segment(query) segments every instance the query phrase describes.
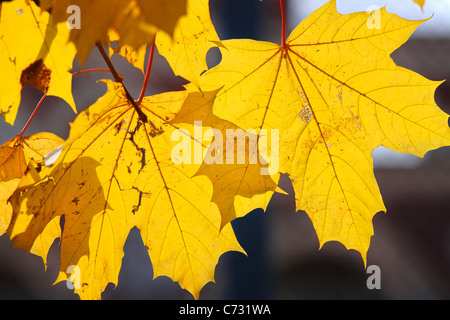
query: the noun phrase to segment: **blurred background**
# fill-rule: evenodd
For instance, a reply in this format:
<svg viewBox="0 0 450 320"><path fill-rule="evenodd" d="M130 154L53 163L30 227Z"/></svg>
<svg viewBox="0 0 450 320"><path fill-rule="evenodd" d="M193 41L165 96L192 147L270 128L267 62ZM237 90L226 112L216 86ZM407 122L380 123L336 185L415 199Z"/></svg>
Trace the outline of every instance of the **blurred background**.
<svg viewBox="0 0 450 320"><path fill-rule="evenodd" d="M199 296L203 299L450 299L450 147L428 153L424 159L394 153L381 148L374 151L375 172L388 212L377 214L373 220L375 232L368 255L368 265L378 265L381 270L381 290L369 290L366 285L368 275L358 252L346 250L340 243L327 243L321 250L311 222L304 212L296 212L290 180L283 176L282 185L292 196L274 195L267 211L257 210L233 222L237 237L249 257L236 253L228 253L222 256L216 270L216 282L206 285ZM392 55L398 65L411 69L432 80L444 80L450 77L450 0L427 0L424 10L410 0L337 0L338 10L342 13L365 11L372 5L387 6L388 11L409 19L433 18L420 26L411 39ZM62 283L52 286L58 273L59 245L56 240L49 255L49 266L46 272L40 258L12 248L8 236L0 236L0 299L79 299ZM210 0L211 14L221 39L249 38L280 43L281 25L279 2L275 0ZM125 254L117 288L109 285L103 295L103 299L191 299L190 295L167 277L154 278L151 264L137 229L132 229L124 249ZM69 123L75 119L75 115L64 101L50 96L46 101L29 128L27 135L43 131L53 132L65 139L69 133ZM106 73L91 73L74 76L73 91L78 110L82 111L106 92L106 86L96 81L110 76ZM22 100L15 126L11 127L0 120L0 144L5 142L20 132L43 94L32 87L26 87L22 93ZM184 80L174 76L164 58L156 55L147 95L173 90L181 90ZM309 14L328 1L322 0L285 0L288 14L288 31L292 30ZM126 86L135 98L139 95L143 79L141 72L128 66L120 57L113 57L113 63L124 76ZM450 115L450 83L446 82L439 87L436 93L437 104ZM98 52L94 50L83 69L75 61L73 71L106 67ZM211 66L221 60L216 49L207 54Z"/></svg>

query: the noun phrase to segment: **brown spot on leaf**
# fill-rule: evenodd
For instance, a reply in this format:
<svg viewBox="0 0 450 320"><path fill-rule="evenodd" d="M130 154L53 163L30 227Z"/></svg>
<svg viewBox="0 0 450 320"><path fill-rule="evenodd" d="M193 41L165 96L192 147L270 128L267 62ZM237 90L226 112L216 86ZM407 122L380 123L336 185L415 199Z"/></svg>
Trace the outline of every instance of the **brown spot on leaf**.
<svg viewBox="0 0 450 320"><path fill-rule="evenodd" d="M125 123L125 122L123 119L122 121L118 123L113 127L117 130L116 131L115 135L119 134L121 129L122 129L122 127Z"/></svg>
<svg viewBox="0 0 450 320"><path fill-rule="evenodd" d="M25 69L22 72L20 81L23 87L28 84L32 85L44 93L48 93L49 85L51 77L51 70L46 67L42 59L39 59L31 64Z"/></svg>
<svg viewBox="0 0 450 320"><path fill-rule="evenodd" d="M158 130L155 126L154 128L153 128L149 131L149 135L153 138L158 136L164 133L165 132L161 126Z"/></svg>
<svg viewBox="0 0 450 320"><path fill-rule="evenodd" d="M74 197L74 198L71 202L75 204L75 205L79 205L78 204L80 200L79 197Z"/></svg>

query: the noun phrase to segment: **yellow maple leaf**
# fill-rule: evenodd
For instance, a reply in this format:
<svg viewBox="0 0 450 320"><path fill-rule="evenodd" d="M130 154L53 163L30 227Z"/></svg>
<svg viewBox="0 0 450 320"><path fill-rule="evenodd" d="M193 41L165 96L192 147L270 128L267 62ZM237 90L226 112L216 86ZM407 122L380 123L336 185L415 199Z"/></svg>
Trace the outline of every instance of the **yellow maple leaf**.
<svg viewBox="0 0 450 320"><path fill-rule="evenodd" d="M144 99L141 106L151 122L144 124L140 122L135 110L126 98L121 84L107 81L108 92L89 108L80 114L72 125L70 136L64 145L62 153L47 178L31 187L15 193L12 200L16 219L9 231L16 247L31 250L43 257L47 254L47 244L53 241L62 232L56 227L64 214L64 224L61 240L61 261L60 272L57 282L66 279L71 266L78 266L81 279L75 290L83 299L98 299L109 282L116 284L121 266L125 241L131 228L138 227L153 264L155 276L167 275L198 298L201 288L208 282L214 280L214 270L220 256L227 251L242 251L230 225L220 231L220 214L216 205L211 202L212 185L206 177L192 177L200 165L175 166L170 155L174 144L171 140L172 131L182 129L168 123L185 103L190 103L190 93L183 91L164 94Z"/></svg>
<svg viewBox="0 0 450 320"><path fill-rule="evenodd" d="M338 14L335 1L330 1L307 18L295 29L283 45L249 40L237 40L223 41L222 62L202 76L200 83L202 90L209 91L220 88L214 104L214 114L245 129L275 128L280 130L280 172L289 174L294 186L297 209L306 211L314 224L321 246L326 242L335 240L344 244L347 248L359 251L365 260L373 231L372 218L377 212L386 211L374 176L371 152L381 145L398 152L422 156L430 150L450 145L450 130L448 126L448 116L437 107L434 100L435 89L441 83L428 80L413 72L395 65L390 56L393 51L403 44L423 21L409 21L380 9L380 28L375 28L366 12L344 15Z"/></svg>
<svg viewBox="0 0 450 320"><path fill-rule="evenodd" d="M12 207L9 202L9 199L17 189L30 185L40 180L41 178L39 173L44 165L45 156L63 143L63 140L51 133L40 133L29 137L18 136L4 143L0 148L0 235L4 234L7 230L12 217Z"/></svg>
<svg viewBox="0 0 450 320"><path fill-rule="evenodd" d="M199 78L202 72L207 69L206 56L209 49L216 46L220 46L220 41L210 17L209 0L187 0L187 14L180 18L175 28L173 35L162 32L157 33L156 42L159 53L165 57L168 61L175 74L184 78L199 87Z"/></svg>
<svg viewBox="0 0 450 320"><path fill-rule="evenodd" d="M51 9L52 15L57 22L66 21L71 15L67 13L67 9L71 6L77 6L80 14L80 29L75 28L70 31L70 39L75 45L77 49L77 56L80 63L84 64L87 59L92 48L97 42L106 42L109 28L114 28L120 36L122 44L130 46L137 49L144 45L152 42L158 30L162 30L170 34L172 34L178 19L186 13L186 0L99 0L95 1L85 0L47 0L42 2L41 7L47 9Z"/></svg>
<svg viewBox="0 0 450 320"><path fill-rule="evenodd" d="M13 2L3 3L1 7L0 31L0 113L4 116L7 123L14 124L21 98L21 89L29 83L48 95L57 96L65 100L76 113L75 103L72 95L72 76L70 72L76 51L74 46L67 43L70 31L65 23L55 24L49 23L50 15L46 12L41 12L33 1L19 0Z"/></svg>

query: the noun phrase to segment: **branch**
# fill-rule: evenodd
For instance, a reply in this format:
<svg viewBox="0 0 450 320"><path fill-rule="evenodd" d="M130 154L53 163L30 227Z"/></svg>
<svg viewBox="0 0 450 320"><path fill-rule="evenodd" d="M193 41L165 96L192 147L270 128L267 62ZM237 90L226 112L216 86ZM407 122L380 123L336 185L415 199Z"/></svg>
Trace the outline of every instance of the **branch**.
<svg viewBox="0 0 450 320"><path fill-rule="evenodd" d="M24 127L21 132L20 132L18 136L21 137L24 135L29 126L33 120L36 114L40 108L44 101L47 97L47 94L44 94L42 98L40 100L38 104L35 108L35 109Z"/></svg>
<svg viewBox="0 0 450 320"><path fill-rule="evenodd" d="M282 44L283 48L286 48L286 18L285 9L284 0L280 0L281 13L282 17Z"/></svg>
<svg viewBox="0 0 450 320"><path fill-rule="evenodd" d="M86 73L95 72L106 72L111 73L111 70L107 69L87 69L89 70L84 70L72 73L72 76L74 76ZM122 75L119 73L118 73L120 77L121 78L123 79Z"/></svg>
<svg viewBox="0 0 450 320"><path fill-rule="evenodd" d="M123 83L123 78L118 74L103 47L101 43L97 43L96 45L99 51L106 63L114 78L116 82L121 83L124 89L127 98L135 109L139 116L140 120L144 123L148 123L148 119L147 117L139 107L135 100L132 98L127 89ZM154 128L153 124L152 125Z"/></svg>
<svg viewBox="0 0 450 320"><path fill-rule="evenodd" d="M145 95L146 90L148 83L152 67L153 60L155 49L155 40L153 40L153 42L151 46L150 56L149 57L148 64L147 68L143 85L140 96L137 103L140 105Z"/></svg>

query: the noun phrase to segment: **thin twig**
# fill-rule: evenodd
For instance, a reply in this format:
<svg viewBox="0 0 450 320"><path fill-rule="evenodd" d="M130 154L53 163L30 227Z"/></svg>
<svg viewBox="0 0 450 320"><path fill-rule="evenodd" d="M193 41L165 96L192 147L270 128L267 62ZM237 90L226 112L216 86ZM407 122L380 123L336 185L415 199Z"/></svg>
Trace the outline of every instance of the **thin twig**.
<svg viewBox="0 0 450 320"><path fill-rule="evenodd" d="M144 81L140 95L140 96L137 102L139 106L141 104L146 92L152 67L153 60L155 51L155 40L154 40L151 46L151 49L149 58L146 72Z"/></svg>
<svg viewBox="0 0 450 320"><path fill-rule="evenodd" d="M86 73L95 72L106 72L111 73L111 70L107 69L86 69L88 70L83 70L76 72L72 73L72 76L74 76ZM122 75L119 73L118 73L121 78L123 79Z"/></svg>
<svg viewBox="0 0 450 320"><path fill-rule="evenodd" d="M44 94L42 98L40 100L38 104L35 108L35 109L24 127L21 132L20 132L18 136L21 137L24 135L29 126L33 120L36 114L40 108L44 101L47 97L47 94Z"/></svg>
<svg viewBox="0 0 450 320"><path fill-rule="evenodd" d="M135 100L131 96L123 82L124 79L118 74L103 47L101 43L97 43L96 45L100 53L105 61L113 76L116 82L121 83L124 89L127 98L135 109L139 116L140 120L144 123L148 123L148 119L147 117L139 107Z"/></svg>
<svg viewBox="0 0 450 320"><path fill-rule="evenodd" d="M286 18L285 9L284 0L280 0L281 13L282 17L282 44L283 48L285 48L287 47L286 40Z"/></svg>

